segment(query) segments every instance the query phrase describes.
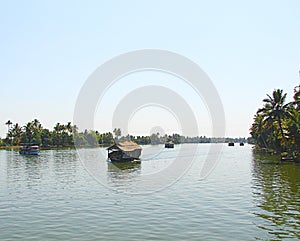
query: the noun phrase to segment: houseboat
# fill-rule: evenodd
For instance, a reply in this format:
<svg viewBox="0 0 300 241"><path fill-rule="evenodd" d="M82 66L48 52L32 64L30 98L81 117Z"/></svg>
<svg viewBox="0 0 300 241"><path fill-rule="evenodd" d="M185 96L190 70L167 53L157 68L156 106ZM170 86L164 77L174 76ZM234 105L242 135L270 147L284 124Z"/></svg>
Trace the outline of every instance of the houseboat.
<svg viewBox="0 0 300 241"><path fill-rule="evenodd" d="M230 142L229 141L228 146L234 146L234 142Z"/></svg>
<svg viewBox="0 0 300 241"><path fill-rule="evenodd" d="M108 152L108 158L113 162L122 162L138 160L141 154L142 149L137 143L130 141L126 141L122 142L119 142L107 148Z"/></svg>
<svg viewBox="0 0 300 241"><path fill-rule="evenodd" d="M26 155L38 155L39 153L39 145L38 147L37 143L23 143L20 145L19 154Z"/></svg>
<svg viewBox="0 0 300 241"><path fill-rule="evenodd" d="M172 141L167 142L165 144L165 148L174 148L174 142Z"/></svg>

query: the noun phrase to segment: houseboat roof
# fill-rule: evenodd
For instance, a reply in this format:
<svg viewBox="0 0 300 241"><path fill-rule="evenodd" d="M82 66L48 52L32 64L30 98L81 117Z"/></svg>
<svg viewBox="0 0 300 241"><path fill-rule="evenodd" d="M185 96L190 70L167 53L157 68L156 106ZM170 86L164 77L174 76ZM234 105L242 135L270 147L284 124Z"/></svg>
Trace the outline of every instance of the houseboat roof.
<svg viewBox="0 0 300 241"><path fill-rule="evenodd" d="M125 152L128 152L133 151L138 149L142 149L138 144L132 141L125 141L123 142L115 143L115 144L107 148L107 150L119 149Z"/></svg>
<svg viewBox="0 0 300 241"><path fill-rule="evenodd" d="M170 141L166 142L166 144L174 144L174 142L173 141Z"/></svg>

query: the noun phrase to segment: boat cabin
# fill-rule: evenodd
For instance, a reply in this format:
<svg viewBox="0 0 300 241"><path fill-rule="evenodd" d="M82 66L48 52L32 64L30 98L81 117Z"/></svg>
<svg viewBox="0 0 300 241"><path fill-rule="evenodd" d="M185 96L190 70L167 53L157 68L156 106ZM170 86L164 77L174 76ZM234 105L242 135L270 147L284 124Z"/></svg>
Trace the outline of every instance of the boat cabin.
<svg viewBox="0 0 300 241"><path fill-rule="evenodd" d="M234 142L230 142L229 141L228 146L234 146Z"/></svg>
<svg viewBox="0 0 300 241"><path fill-rule="evenodd" d="M38 155L39 153L39 147L37 143L21 143L19 151L19 154L26 155Z"/></svg>
<svg viewBox="0 0 300 241"><path fill-rule="evenodd" d="M165 148L174 148L174 142L172 141L167 142L165 144Z"/></svg>

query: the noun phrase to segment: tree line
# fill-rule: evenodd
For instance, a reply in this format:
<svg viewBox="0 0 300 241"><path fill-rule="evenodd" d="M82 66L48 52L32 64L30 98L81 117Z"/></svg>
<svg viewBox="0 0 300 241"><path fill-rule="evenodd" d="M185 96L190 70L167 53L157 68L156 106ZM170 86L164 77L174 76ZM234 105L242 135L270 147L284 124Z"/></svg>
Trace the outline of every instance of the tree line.
<svg viewBox="0 0 300 241"><path fill-rule="evenodd" d="M149 136L136 136L130 135L122 136L121 129L116 127L113 132L99 133L98 131L90 130L86 130L82 132L78 132L78 127L70 122L63 124L57 123L52 130L43 127L39 120L35 119L22 126L17 123L13 123L9 120L5 123L8 129L7 134L5 139L0 140L0 146L18 146L22 143L30 143L34 142L43 147L71 147L75 145L78 146L98 146L96 145L108 146L113 144L118 141L133 141L140 145L157 144L163 144L168 141L172 141L176 144L185 143L221 143L230 141L241 142L246 142L245 138L211 138L204 136L190 137L186 137L176 133L169 135L160 135L160 133L154 133Z"/></svg>
<svg viewBox="0 0 300 241"><path fill-rule="evenodd" d="M99 144L104 144L109 145L114 143L113 134L109 132L100 134L98 131L88 130L83 131L85 132L79 132L77 126L71 124L71 122L64 124L57 123L53 128L53 131L43 127L39 120L35 119L33 121L29 122L25 125L21 126L17 123L14 124L9 120L5 123L8 128L7 134L5 139L0 140L0 145L5 146L18 146L22 143L35 143L43 147L71 147L75 145L82 146L95 146Z"/></svg>
<svg viewBox="0 0 300 241"><path fill-rule="evenodd" d="M270 152L278 154L287 154L295 158L299 158L300 142L300 85L294 88L293 100L287 103L286 98L287 94L281 89L275 89L270 96L267 93L267 98L263 99L263 107L258 109L254 117L254 121L250 129L250 133L255 144L258 148L265 149Z"/></svg>

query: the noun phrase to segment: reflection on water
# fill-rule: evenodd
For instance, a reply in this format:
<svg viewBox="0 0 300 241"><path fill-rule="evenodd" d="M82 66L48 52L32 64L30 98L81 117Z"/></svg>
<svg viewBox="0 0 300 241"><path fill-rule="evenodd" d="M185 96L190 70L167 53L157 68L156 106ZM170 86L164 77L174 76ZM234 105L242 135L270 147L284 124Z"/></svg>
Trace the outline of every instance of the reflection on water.
<svg viewBox="0 0 300 241"><path fill-rule="evenodd" d="M278 162L278 159L271 156L267 156L254 153L253 166L252 165L253 187L253 195L256 206L259 208L254 214L262 219L264 223L259 223L255 224L262 229L266 230L274 239L293 238L300 238L300 165L298 164L289 162L283 163Z"/></svg>
<svg viewBox="0 0 300 241"><path fill-rule="evenodd" d="M135 180L135 177L139 176L141 172L141 161L134 161L132 162L117 162L111 163L113 162L107 162L107 166L108 184L110 185L117 190L121 191L129 187Z"/></svg>
<svg viewBox="0 0 300 241"><path fill-rule="evenodd" d="M6 181L12 190L17 190L21 187L28 189L38 189L42 187L46 182L54 186L58 185L62 185L66 187L76 185L77 175L77 170L82 167L79 165L76 154L71 150L48 150L42 152L42 155L35 156L33 155L20 155L15 151L8 152L8 160L6 164Z"/></svg>
<svg viewBox="0 0 300 241"><path fill-rule="evenodd" d="M147 175L167 167L178 154L182 162L191 156L191 144L181 145L182 152L178 152L179 147L171 150L162 149L159 155L153 157L153 153L158 152L159 146L149 146L142 156L140 162L117 163L106 162L106 148L100 150L104 155L99 155L96 148L86 148L79 150L93 174L98 175L110 189L96 181L84 168L76 150L41 150L40 156L23 156L14 151L0 150L0 240L142 240L263 240L300 239L299 229L300 225L300 164L288 163L280 164L277 159L267 158L253 153L250 145L230 147L225 147L220 161L210 176L204 180L199 180L200 169L209 150L209 145L200 144L195 163L188 173L173 185L163 190L146 196L125 194L136 184L146 189L139 180L142 175Z"/></svg>
<svg viewBox="0 0 300 241"><path fill-rule="evenodd" d="M141 167L141 161L133 161L131 162L117 162L111 163L113 162L108 162L108 171L112 173L130 173L137 172Z"/></svg>

